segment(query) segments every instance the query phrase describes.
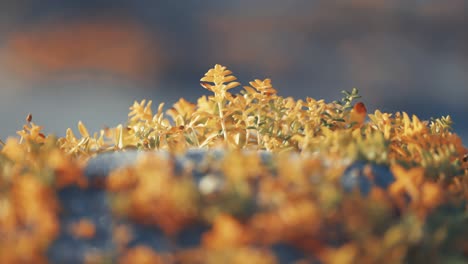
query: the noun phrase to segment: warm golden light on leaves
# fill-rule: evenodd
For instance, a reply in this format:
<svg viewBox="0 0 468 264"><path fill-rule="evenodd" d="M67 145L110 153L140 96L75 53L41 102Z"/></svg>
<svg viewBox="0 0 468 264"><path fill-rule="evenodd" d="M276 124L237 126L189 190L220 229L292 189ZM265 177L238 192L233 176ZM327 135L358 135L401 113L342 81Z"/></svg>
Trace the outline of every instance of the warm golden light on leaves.
<svg viewBox="0 0 468 264"><path fill-rule="evenodd" d="M203 87L213 93L200 97L195 104L182 98L166 110L162 102L152 111L152 101L136 101L130 106L127 123L92 132L79 120L75 131L67 129L63 138L43 134L42 127L33 123L31 113L26 118L26 123L17 136L6 139L0 147L0 263L47 263L47 251L61 231L73 235L77 241L90 241L100 236L101 225L86 217L63 223L61 219L69 209L62 202L59 194L71 186L76 191L104 194L110 217L118 223L112 229L112 241L116 246L116 252L89 251L83 258L89 263L100 263L113 260L125 263L282 263L278 250L300 252L297 263L316 261L327 263L416 263L430 253L436 261L463 255L459 250L466 239L465 203L468 198L468 165L466 161L467 150L457 135L451 131L452 120L447 116L427 121L404 112L386 113L376 110L369 115L364 103L354 101L360 97L357 89L344 91L342 100L330 102L309 97L303 100L283 96L274 88L270 79L254 79L238 93L230 93L231 89L241 85L229 69L217 64L201 79ZM106 154L118 155L141 154L136 161L108 171L107 175L84 175L94 157L107 158ZM145 244L128 246L139 234L136 227L143 227L170 242L172 248L163 253ZM177 247L179 237L202 226L198 244L188 247Z"/></svg>

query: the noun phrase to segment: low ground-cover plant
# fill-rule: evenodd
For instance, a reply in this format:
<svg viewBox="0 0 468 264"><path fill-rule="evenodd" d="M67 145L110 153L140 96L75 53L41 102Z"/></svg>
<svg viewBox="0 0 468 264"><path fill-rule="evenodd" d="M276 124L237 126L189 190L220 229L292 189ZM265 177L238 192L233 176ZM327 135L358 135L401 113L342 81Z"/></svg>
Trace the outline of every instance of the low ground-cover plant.
<svg viewBox="0 0 468 264"><path fill-rule="evenodd" d="M78 136L69 128L63 138L42 134L41 127L33 123L30 115L18 138L11 137L1 144L0 165L0 263L69 263L73 261L91 263L220 263L228 260L232 263L288 263L294 261L322 263L402 263L467 261L466 210L468 166L466 149L457 135L451 131L450 116L424 121L403 112L368 114L364 103L355 101L360 98L357 89L345 93L341 100L329 103L311 98L300 100L279 95L269 79L252 81L237 93L230 93L241 85L227 68L216 64L201 80L201 86L213 93L192 103L182 98L165 112L163 102L153 114L152 101L135 102L130 108L128 123L91 134L82 122L78 123Z"/></svg>

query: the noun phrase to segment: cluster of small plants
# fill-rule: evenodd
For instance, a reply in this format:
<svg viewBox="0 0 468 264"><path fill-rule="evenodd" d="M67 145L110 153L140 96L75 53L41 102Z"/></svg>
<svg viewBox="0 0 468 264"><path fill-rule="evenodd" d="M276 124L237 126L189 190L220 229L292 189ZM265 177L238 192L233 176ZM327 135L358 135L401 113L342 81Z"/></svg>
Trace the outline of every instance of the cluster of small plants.
<svg viewBox="0 0 468 264"><path fill-rule="evenodd" d="M360 98L357 89L345 93L341 100L328 103L308 97L303 100L280 96L269 79L253 81L243 87L226 67L216 64L201 80L201 86L213 93L192 103L182 98L166 111L162 102L153 114L152 101L135 102L130 108L128 123L91 134L82 122L78 123L78 136L69 128L63 138L42 134L42 127L33 123L31 114L17 136L1 142L0 161L0 263L319 263L463 263L468 261L468 220L466 214L468 179L467 150L452 129L450 116L425 121L403 112L368 114L364 103L355 101Z"/></svg>

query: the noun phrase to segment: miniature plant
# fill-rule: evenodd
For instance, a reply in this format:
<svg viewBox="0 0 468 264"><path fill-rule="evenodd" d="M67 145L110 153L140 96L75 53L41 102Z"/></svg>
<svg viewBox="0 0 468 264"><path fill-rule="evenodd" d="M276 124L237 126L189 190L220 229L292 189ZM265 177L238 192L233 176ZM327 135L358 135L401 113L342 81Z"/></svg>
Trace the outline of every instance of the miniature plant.
<svg viewBox="0 0 468 264"><path fill-rule="evenodd" d="M223 134L224 140L228 140L227 130L225 122L226 114L224 110L224 104L226 103L226 99L230 98L231 94L227 92L228 90L236 87L241 84L233 81L237 78L233 76L231 71L227 70L226 67L219 65L215 65L215 67L209 70L201 80L202 81L201 85L206 89L214 93L214 102L216 103ZM209 82L214 84L203 83L205 82Z"/></svg>
<svg viewBox="0 0 468 264"><path fill-rule="evenodd" d="M48 258L58 262L87 261L91 263L120 262L219 263L228 259L236 263L273 263L294 261L332 263L404 263L425 260L429 253L434 262L443 263L454 260L466 263L466 204L468 185L468 151L451 128L452 121L449 116L425 121L404 112L386 113L376 110L368 115L357 89L343 92L342 100L329 103L309 97L302 100L281 96L270 79L254 79L237 94L229 92L241 85L226 67L216 64L201 80L202 87L214 93L192 103L182 98L166 110L161 102L153 113L151 101L133 102L126 123L91 134L80 120L77 135L69 128L62 138L42 134L42 127L33 123L31 114L26 119L26 125L18 132L19 138L12 137L0 142L0 234L0 263L46 263Z"/></svg>

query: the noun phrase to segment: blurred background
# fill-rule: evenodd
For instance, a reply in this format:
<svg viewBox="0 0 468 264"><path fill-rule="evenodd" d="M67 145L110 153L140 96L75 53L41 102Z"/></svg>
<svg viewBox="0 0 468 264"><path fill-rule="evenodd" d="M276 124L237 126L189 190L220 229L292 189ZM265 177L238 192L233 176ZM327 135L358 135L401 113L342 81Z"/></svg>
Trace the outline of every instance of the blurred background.
<svg viewBox="0 0 468 264"><path fill-rule="evenodd" d="M468 138L468 19L468 0L439 1L435 0L275 0L203 1L83 0L79 1L43 0L0 0L0 138L4 140L21 128L28 113L33 113L33 122L45 126L45 132L63 136L68 126L75 130L79 119L92 131L126 122L129 107L134 100L153 99L155 107L163 101L169 106L182 96L193 102L208 91L200 87L199 80L207 70L217 63L228 66L245 86L254 78L271 78L274 86L282 96L309 97L331 101L342 97L340 91L358 88L369 111L377 109L390 112L403 111L428 119L432 116L451 115L455 123L455 131L463 137L466 146Z"/></svg>

